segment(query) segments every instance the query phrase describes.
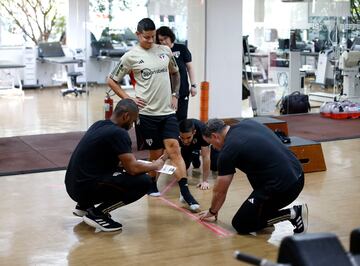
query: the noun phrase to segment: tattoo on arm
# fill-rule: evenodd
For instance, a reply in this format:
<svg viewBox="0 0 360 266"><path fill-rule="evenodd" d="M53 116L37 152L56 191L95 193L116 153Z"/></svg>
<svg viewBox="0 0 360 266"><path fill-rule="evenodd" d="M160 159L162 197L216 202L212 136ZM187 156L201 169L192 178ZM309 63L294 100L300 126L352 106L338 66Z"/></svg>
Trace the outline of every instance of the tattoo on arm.
<svg viewBox="0 0 360 266"><path fill-rule="evenodd" d="M172 93L177 93L177 94L179 93L180 85L180 73L178 72L177 72L170 74L171 88Z"/></svg>

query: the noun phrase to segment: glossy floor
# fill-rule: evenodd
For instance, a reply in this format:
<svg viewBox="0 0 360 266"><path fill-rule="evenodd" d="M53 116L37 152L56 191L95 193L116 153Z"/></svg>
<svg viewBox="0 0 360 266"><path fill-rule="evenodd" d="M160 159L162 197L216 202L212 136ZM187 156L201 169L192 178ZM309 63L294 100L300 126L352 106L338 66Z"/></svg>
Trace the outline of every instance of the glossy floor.
<svg viewBox="0 0 360 266"><path fill-rule="evenodd" d="M233 259L232 254L236 249L258 256L276 260L279 243L284 236L292 235L292 227L289 222L278 223L274 230L260 232L256 235L237 235L231 226L232 217L251 190L248 182L242 173L238 172L231 185L226 202L220 212L218 222L214 224L200 223L195 216L186 211L178 201L179 191L172 177L162 175L159 181L159 189L165 192L161 198L145 197L131 205L115 210L111 216L123 224L123 231L111 233L96 232L71 213L75 203L68 197L64 187L64 171L42 173L0 177L0 265L178 265L244 265ZM360 167L359 163L360 151L360 139L321 143L327 166L327 171L307 174L305 187L296 203L308 202L309 208L309 232L332 232L338 235L345 248L349 248L349 234L352 229L360 226ZM102 105L105 89L93 88L89 95L98 95L92 100L84 103L84 99L72 97L62 98L55 89L50 93L43 91L34 91L33 98L25 98L22 104L11 101L2 101L1 106L0 121L1 135L30 134L62 132L67 128L74 131L86 128L87 121L101 119L102 115ZM201 191L195 188L200 175L191 173L190 188L205 210L209 207L212 191ZM43 99L34 95L45 93L51 95ZM86 108L97 110L85 115ZM46 109L48 113L36 111ZM30 93L24 97L31 97Z"/></svg>
<svg viewBox="0 0 360 266"><path fill-rule="evenodd" d="M231 226L232 216L250 191L249 185L242 173L237 173L230 188L227 199L219 215L219 219L214 227L200 223L196 217L186 212L178 201L178 188L171 177L162 176L159 181L159 187L166 192L161 198L151 198L147 196L135 203L116 210L112 213L113 218L123 224L123 231L111 233L96 232L71 213L74 203L67 195L63 184L64 171L0 177L1 194L0 199L0 265L143 265L183 265L241 265L231 257L236 249L276 261L278 246L283 236L292 235L292 227L288 221L277 224L274 231L265 231L254 235L238 236ZM338 235L344 246L348 249L349 233L354 228L360 226L360 169L359 162L360 139L322 143L328 171L306 174L306 185L296 203L308 202L309 208L309 232L332 232ZM194 187L200 177L193 177L190 181L190 188L204 209L209 208L212 191L200 191Z"/></svg>

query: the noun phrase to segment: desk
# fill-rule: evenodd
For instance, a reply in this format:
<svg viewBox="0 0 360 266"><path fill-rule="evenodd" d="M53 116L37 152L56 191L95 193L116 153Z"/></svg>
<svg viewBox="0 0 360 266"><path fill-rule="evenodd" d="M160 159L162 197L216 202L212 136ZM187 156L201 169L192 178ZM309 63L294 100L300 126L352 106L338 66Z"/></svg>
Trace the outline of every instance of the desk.
<svg viewBox="0 0 360 266"><path fill-rule="evenodd" d="M0 90L1 94L8 92L12 92L11 93L15 92L19 94L23 95L22 86L22 84L19 76L17 71L15 71L13 75L10 70L13 69L17 70L26 66L21 64L20 64L9 61L4 60L0 60L0 69L1 73L0 78ZM17 81L19 87L17 89L15 86L15 81ZM8 70L10 71L5 71Z"/></svg>
<svg viewBox="0 0 360 266"><path fill-rule="evenodd" d="M77 59L70 57L41 57L37 59L37 60L43 63L47 63L60 64L64 65L69 64L81 64L85 61L81 59Z"/></svg>

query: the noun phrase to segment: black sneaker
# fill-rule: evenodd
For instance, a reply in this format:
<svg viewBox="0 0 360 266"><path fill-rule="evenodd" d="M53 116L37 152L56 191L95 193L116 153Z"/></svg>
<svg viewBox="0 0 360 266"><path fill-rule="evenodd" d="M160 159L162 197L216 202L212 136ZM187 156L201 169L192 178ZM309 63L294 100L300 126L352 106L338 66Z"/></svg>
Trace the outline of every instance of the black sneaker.
<svg viewBox="0 0 360 266"><path fill-rule="evenodd" d="M151 186L150 189L147 194L150 196L155 197L159 197L161 194L158 189L157 186L157 185L156 181L153 181Z"/></svg>
<svg viewBox="0 0 360 266"><path fill-rule="evenodd" d="M293 232L296 233L302 233L307 231L308 227L308 209L307 204L302 204L304 205L297 205L293 206L294 212L295 210L296 215L294 219L290 219L290 221L295 228L294 228Z"/></svg>
<svg viewBox="0 0 360 266"><path fill-rule="evenodd" d="M73 215L80 217L82 217L86 215L87 213L87 208L83 207L78 204L77 204L74 209L72 213L73 213Z"/></svg>
<svg viewBox="0 0 360 266"><path fill-rule="evenodd" d="M95 211L91 209L88 209L88 213L83 217L83 221L90 226L91 226L102 231L110 232L113 231L121 230L123 225L117 222L116 222L110 218L110 215L102 213L95 213Z"/></svg>

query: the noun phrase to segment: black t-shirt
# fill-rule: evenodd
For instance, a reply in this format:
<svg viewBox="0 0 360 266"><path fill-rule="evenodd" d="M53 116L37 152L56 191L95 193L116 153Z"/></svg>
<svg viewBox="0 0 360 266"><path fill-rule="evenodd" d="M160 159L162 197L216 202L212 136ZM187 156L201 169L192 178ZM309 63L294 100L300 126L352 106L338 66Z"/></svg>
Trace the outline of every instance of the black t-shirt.
<svg viewBox="0 0 360 266"><path fill-rule="evenodd" d="M119 127L109 120L103 120L96 122L90 127L77 146L74 151L69 162L66 174L65 181L67 188L74 188L78 185L83 184L89 184L96 179L101 178L101 176L112 175L118 168L119 162L118 155L126 153L131 153L131 140L127 131Z"/></svg>
<svg viewBox="0 0 360 266"><path fill-rule="evenodd" d="M209 146L209 144L203 139L202 134L202 129L205 125L204 123L199 120L195 119L190 119L193 121L194 125L196 131L193 137L193 139L190 145L189 146L185 146L182 142L180 139L179 141L182 150L188 151L201 150L201 147Z"/></svg>
<svg viewBox="0 0 360 266"><path fill-rule="evenodd" d="M192 61L192 56L190 52L186 46L181 44L174 43L173 47L171 49L176 61L179 68L179 71L181 79L181 83L179 93L180 97L184 97L189 96L189 88L188 75L187 71L186 64Z"/></svg>
<svg viewBox="0 0 360 266"><path fill-rule="evenodd" d="M297 181L302 172L302 167L300 162L295 156L279 139L269 128L251 119L245 119L236 125L231 126L225 138L224 146L220 152L218 160L218 170L220 176L234 174L236 167L246 174L250 183L254 190L264 190L268 192L280 192L285 190Z"/></svg>

